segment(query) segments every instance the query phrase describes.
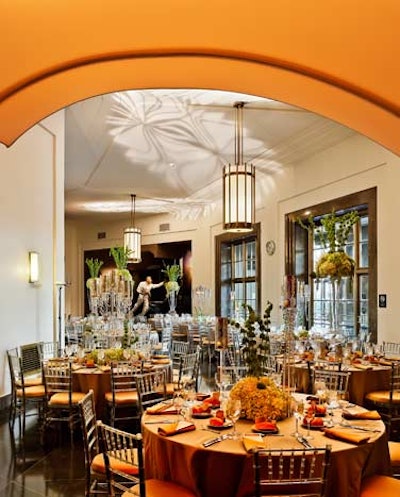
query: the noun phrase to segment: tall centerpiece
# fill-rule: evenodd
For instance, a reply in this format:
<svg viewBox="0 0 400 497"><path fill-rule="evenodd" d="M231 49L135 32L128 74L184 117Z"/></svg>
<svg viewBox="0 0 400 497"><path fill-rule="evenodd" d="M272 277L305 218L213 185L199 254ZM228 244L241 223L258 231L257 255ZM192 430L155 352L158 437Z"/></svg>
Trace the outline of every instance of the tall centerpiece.
<svg viewBox="0 0 400 497"><path fill-rule="evenodd" d="M230 400L240 400L243 414L248 419L254 420L259 419L269 419L278 420L286 417L289 398L286 391L276 385L272 378L266 376L267 364L267 357L269 353L270 316L273 306L269 301L262 317L257 315L251 306L246 305L247 313L247 319L243 325L236 321L235 327L239 328L243 336L243 352L244 360L248 369L247 377L240 380L233 386L230 395Z"/></svg>
<svg viewBox="0 0 400 497"><path fill-rule="evenodd" d="M167 265L162 271L168 279L165 283L165 287L167 292L167 296L169 303L169 314L176 314L177 295L180 289L179 279L182 277L182 271L180 265L176 264L171 265Z"/></svg>
<svg viewBox="0 0 400 497"><path fill-rule="evenodd" d="M337 308L337 303L338 289L342 278L348 278L351 285L354 274L355 266L355 260L345 252L345 246L348 241L349 237L354 225L359 221L359 214L355 211L351 211L339 216L333 212L323 217L320 222L320 226L316 225L314 220L311 215L306 226L300 219L299 221L300 225L309 231L325 251L316 262L315 269L315 277L318 279L330 279L332 296L331 300L330 321L330 325L331 331L339 331Z"/></svg>
<svg viewBox="0 0 400 497"><path fill-rule="evenodd" d="M88 291L88 297L90 309L93 314L97 315L98 308L99 298L101 294L101 288L100 269L104 262L96 258L86 258L85 262L88 268L90 276L86 282L86 287Z"/></svg>

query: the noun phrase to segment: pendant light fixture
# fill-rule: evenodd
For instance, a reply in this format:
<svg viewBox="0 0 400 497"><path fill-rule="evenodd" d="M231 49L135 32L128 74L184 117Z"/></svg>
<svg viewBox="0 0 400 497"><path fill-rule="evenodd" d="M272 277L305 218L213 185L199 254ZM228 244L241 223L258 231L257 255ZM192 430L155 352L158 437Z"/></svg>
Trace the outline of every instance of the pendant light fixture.
<svg viewBox="0 0 400 497"><path fill-rule="evenodd" d="M223 168L223 228L228 231L235 232L248 232L253 230L253 226L255 222L255 169L252 164L248 164L243 161L243 102L238 102L234 104L235 110L235 165L229 164Z"/></svg>
<svg viewBox="0 0 400 497"><path fill-rule="evenodd" d="M124 247L128 252L128 263L141 263L141 230L135 227L135 209L136 195L131 194L131 220L130 227L124 230Z"/></svg>

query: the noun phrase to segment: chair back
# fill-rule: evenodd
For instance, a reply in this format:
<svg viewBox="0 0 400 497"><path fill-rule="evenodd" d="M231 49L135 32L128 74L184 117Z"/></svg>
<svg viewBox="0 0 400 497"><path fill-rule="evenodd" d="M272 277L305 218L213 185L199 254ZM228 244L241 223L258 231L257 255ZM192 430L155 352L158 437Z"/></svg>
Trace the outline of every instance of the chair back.
<svg viewBox="0 0 400 497"><path fill-rule="evenodd" d="M18 350L15 348L7 350L7 357L9 368L11 383L13 391L17 388L24 388L24 378L22 372L21 358L18 355Z"/></svg>
<svg viewBox="0 0 400 497"><path fill-rule="evenodd" d="M41 373L41 363L42 365L41 356L41 347L40 343L31 343L33 344L20 345L21 368L25 375L33 375Z"/></svg>
<svg viewBox="0 0 400 497"><path fill-rule="evenodd" d="M314 370L313 376L314 382L319 381L324 382L327 389L332 391L336 391L341 398L346 398L348 391L349 378L352 373L348 371L324 370Z"/></svg>
<svg viewBox="0 0 400 497"><path fill-rule="evenodd" d="M94 395L93 390L90 390L78 404L83 438L84 445L85 461L86 469L90 471L90 466L94 456L98 454L100 450L99 445L98 429L96 417Z"/></svg>
<svg viewBox="0 0 400 497"><path fill-rule="evenodd" d="M197 391L197 385L200 367L201 349L199 345L195 352L182 355L181 354L180 361L178 379L178 386L181 387L183 383L187 382L195 384L195 388Z"/></svg>
<svg viewBox="0 0 400 497"><path fill-rule="evenodd" d="M313 361L313 366L315 370L332 371L341 371L342 367L342 362L340 361L317 360L316 360Z"/></svg>
<svg viewBox="0 0 400 497"><path fill-rule="evenodd" d="M137 375L136 382L138 397L139 413L143 414L147 407L149 407L167 398L166 386L167 382L167 372L164 368L159 370Z"/></svg>
<svg viewBox="0 0 400 497"><path fill-rule="evenodd" d="M390 392L390 403L392 408L396 406L398 407L398 396L400 392L400 362L395 362L397 363L392 363L391 369Z"/></svg>
<svg viewBox="0 0 400 497"><path fill-rule="evenodd" d="M331 449L330 445L323 448L299 449L281 449L263 450L255 451L253 455L254 471L255 497L270 496L278 497L283 496L322 497L325 495L327 471L329 465Z"/></svg>
<svg viewBox="0 0 400 497"><path fill-rule="evenodd" d="M69 405L71 408L72 402L72 384L71 363L68 361L52 361L50 360L43 363L43 376L45 385L46 397L49 398L56 393L68 393L69 399Z"/></svg>
<svg viewBox="0 0 400 497"><path fill-rule="evenodd" d="M400 356L400 343L396 342L390 342L384 341L382 345L382 351L384 355L387 358L389 358L394 355L397 360Z"/></svg>
<svg viewBox="0 0 400 497"><path fill-rule="evenodd" d="M142 372L142 365L137 363L137 365L127 362L119 362L112 365L111 372L111 385L113 396L113 398L118 391L136 391L136 381L137 375Z"/></svg>
<svg viewBox="0 0 400 497"><path fill-rule="evenodd" d="M101 437L103 454L105 463L108 488L108 495L112 497L126 492L130 495L131 490L133 486L139 485L139 493L140 497L146 497L144 464L143 457L143 443L141 434L133 434L111 427L99 421L97 422ZM125 472L122 468L132 466L138 471L133 471ZM110 464L110 456L121 464Z"/></svg>
<svg viewBox="0 0 400 497"><path fill-rule="evenodd" d="M224 366L218 368L218 372L220 380L225 381L227 380L230 381L230 384L234 384L242 378L246 376L248 372L248 366Z"/></svg>
<svg viewBox="0 0 400 497"><path fill-rule="evenodd" d="M40 353L41 361L45 361L59 357L61 352L59 346L58 342L51 341L49 342L40 342L39 345L39 349Z"/></svg>
<svg viewBox="0 0 400 497"><path fill-rule="evenodd" d="M180 359L182 355L186 355L188 352L189 346L189 342L182 341L172 340L171 345L171 350L170 354L172 362L172 367L178 369L180 366Z"/></svg>

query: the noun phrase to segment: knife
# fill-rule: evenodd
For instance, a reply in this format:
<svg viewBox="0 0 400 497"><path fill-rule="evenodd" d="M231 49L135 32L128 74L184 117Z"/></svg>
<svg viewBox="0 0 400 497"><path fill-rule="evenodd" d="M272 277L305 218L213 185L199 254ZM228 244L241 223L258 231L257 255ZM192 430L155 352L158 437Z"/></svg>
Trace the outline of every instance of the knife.
<svg viewBox="0 0 400 497"><path fill-rule="evenodd" d="M342 427L346 427L352 429L360 430L360 431L376 433L382 431L380 430L374 429L370 429L363 427L355 425L349 424L345 424L347 425L342 425Z"/></svg>
<svg viewBox="0 0 400 497"><path fill-rule="evenodd" d="M154 421L148 421L144 423L145 425L156 424L160 424L173 423L174 421L175 420L165 419L164 420Z"/></svg>
<svg viewBox="0 0 400 497"><path fill-rule="evenodd" d="M310 449L314 447L302 436L298 436L297 439L299 442L299 443L303 445L303 447Z"/></svg>
<svg viewBox="0 0 400 497"><path fill-rule="evenodd" d="M227 439L227 435L223 435L209 440L203 443L202 445L205 447L209 447L226 439Z"/></svg>

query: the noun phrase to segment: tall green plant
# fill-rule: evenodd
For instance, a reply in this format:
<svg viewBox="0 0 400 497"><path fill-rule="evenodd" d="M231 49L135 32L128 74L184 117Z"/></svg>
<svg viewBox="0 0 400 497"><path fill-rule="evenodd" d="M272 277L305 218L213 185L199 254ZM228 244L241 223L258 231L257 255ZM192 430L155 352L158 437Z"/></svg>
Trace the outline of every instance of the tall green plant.
<svg viewBox="0 0 400 497"><path fill-rule="evenodd" d="M110 254L113 258L117 268L125 279L128 280L132 279L132 276L127 268L129 257L131 251L124 247L111 247L110 250Z"/></svg>
<svg viewBox="0 0 400 497"><path fill-rule="evenodd" d="M270 351L269 335L270 327L270 318L273 307L272 303L268 301L263 317L257 315L252 307L246 303L242 306L247 310L248 314L247 318L243 326L239 322L234 323L235 327L239 329L243 336L242 340L244 360L248 368L248 375L258 377L262 376L265 372L267 360L266 356Z"/></svg>
<svg viewBox="0 0 400 497"><path fill-rule="evenodd" d="M95 278L99 277L99 273L100 269L103 264L103 262L96 258L97 259L91 258L87 258L85 261L86 265L87 265L89 270L90 278Z"/></svg>

